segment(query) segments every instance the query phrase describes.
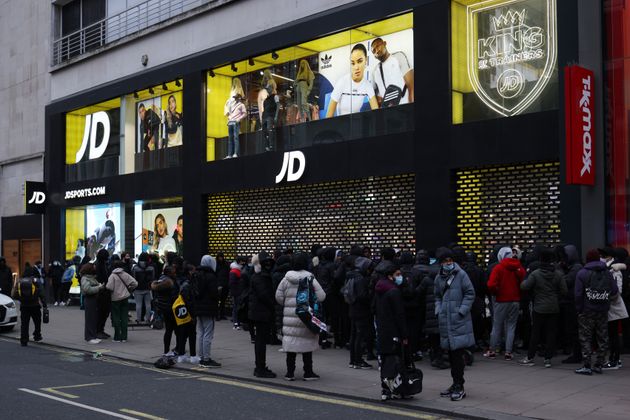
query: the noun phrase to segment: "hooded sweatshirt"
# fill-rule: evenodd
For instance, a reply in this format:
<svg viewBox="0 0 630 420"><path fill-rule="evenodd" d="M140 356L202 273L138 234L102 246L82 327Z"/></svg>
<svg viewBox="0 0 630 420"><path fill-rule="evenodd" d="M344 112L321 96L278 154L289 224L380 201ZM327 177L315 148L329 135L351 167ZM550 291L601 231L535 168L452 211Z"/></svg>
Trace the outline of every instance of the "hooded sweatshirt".
<svg viewBox="0 0 630 420"><path fill-rule="evenodd" d="M521 284L521 290L529 290L533 291L534 300L533 307L534 311L541 314L554 314L559 313L559 297L567 293L567 288L566 283L563 277L555 268L552 264L541 262L538 268L531 273Z"/></svg>
<svg viewBox="0 0 630 420"><path fill-rule="evenodd" d="M586 290L589 285L590 279L594 274L604 272L606 275L609 282L610 294L611 297L618 294L618 290L617 285L613 278L612 274L608 272L606 264L600 261L593 261L588 263L579 271L575 280L575 287L574 291L576 311L579 313L608 313L610 306L610 301L599 303L591 302L586 296L587 292Z"/></svg>
<svg viewBox="0 0 630 420"><path fill-rule="evenodd" d="M128 289L134 290L138 285L137 281L122 268L116 268L109 277L106 286L106 288L112 292L111 297L112 301L115 302L124 300L130 297L131 293Z"/></svg>
<svg viewBox="0 0 630 420"><path fill-rule="evenodd" d="M195 315L199 317L216 317L218 313L218 301L219 297L218 284L218 279L215 271L217 266L216 261L211 255L206 255L202 257L201 262L194 275L197 291L194 295L194 299Z"/></svg>
<svg viewBox="0 0 630 420"><path fill-rule="evenodd" d="M511 258L512 253L510 248L502 248L499 252L498 256L500 261L494 268L491 273L488 283L488 289L490 293L495 295L497 302L520 302L520 285L524 278L526 273L519 260ZM507 249L510 253L506 254L501 252Z"/></svg>

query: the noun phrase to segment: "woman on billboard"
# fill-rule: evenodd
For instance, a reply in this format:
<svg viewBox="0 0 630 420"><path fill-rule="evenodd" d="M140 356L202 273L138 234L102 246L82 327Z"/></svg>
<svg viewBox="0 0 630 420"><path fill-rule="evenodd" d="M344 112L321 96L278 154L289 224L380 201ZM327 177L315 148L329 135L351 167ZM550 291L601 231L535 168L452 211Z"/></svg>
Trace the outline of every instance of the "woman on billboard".
<svg viewBox="0 0 630 420"><path fill-rule="evenodd" d="M371 109L374 110L379 108L378 102L373 88L371 84L365 76L365 71L367 64L367 49L364 45L359 43L352 48L350 57L351 73L343 76L336 83L332 93L326 116L327 119L336 115L344 115L360 111L366 99Z"/></svg>
<svg viewBox="0 0 630 420"><path fill-rule="evenodd" d="M154 221L154 225L153 244L151 248L151 252L157 251L161 255L165 255L168 251L176 252L176 245L174 240L168 234L168 229L166 221L164 216L160 213L156 215Z"/></svg>
<svg viewBox="0 0 630 420"><path fill-rule="evenodd" d="M183 137L183 117L181 113L177 112L176 107L177 109L176 99L174 95L170 95L168 99L168 106L165 112L165 125L167 137L167 147L181 146L183 143L182 139Z"/></svg>

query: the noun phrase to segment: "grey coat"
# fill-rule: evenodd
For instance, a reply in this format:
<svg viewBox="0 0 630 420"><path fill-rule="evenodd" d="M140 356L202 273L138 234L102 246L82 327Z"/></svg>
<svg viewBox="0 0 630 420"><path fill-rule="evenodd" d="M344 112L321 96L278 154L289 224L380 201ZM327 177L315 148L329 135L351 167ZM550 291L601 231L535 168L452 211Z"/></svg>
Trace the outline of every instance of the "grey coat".
<svg viewBox="0 0 630 420"><path fill-rule="evenodd" d="M440 270L435 280L435 312L438 316L438 320L441 343L441 347L446 350L454 350L472 347L475 343L471 313L471 309L475 299L475 292L472 283L464 270L459 265L455 264L455 268L447 275ZM452 279L450 287L447 283Z"/></svg>

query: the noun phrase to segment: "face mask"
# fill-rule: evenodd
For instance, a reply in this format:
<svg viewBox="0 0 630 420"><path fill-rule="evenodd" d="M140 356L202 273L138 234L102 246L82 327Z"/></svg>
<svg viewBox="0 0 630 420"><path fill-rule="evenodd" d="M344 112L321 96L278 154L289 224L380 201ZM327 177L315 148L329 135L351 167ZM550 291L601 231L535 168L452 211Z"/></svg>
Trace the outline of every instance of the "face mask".
<svg viewBox="0 0 630 420"><path fill-rule="evenodd" d="M401 275L397 276L394 279L396 285L399 286L403 283L403 276Z"/></svg>
<svg viewBox="0 0 630 420"><path fill-rule="evenodd" d="M451 264L446 264L442 266L443 271L448 272L452 271L455 268L454 263L449 263Z"/></svg>

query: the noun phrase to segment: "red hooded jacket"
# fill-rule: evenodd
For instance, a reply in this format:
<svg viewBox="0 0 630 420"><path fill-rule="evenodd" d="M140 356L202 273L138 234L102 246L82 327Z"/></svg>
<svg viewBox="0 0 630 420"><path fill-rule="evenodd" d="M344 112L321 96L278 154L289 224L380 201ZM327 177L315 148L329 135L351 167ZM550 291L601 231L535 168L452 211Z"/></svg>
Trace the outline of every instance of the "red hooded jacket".
<svg viewBox="0 0 630 420"><path fill-rule="evenodd" d="M519 260L512 258L504 258L499 264L495 266L491 273L488 283L488 289L491 294L496 296L496 302L516 302L520 301L520 284L523 280L526 273Z"/></svg>

